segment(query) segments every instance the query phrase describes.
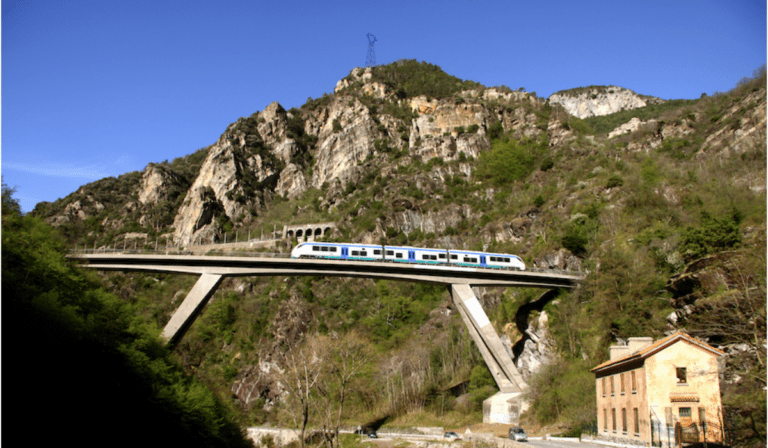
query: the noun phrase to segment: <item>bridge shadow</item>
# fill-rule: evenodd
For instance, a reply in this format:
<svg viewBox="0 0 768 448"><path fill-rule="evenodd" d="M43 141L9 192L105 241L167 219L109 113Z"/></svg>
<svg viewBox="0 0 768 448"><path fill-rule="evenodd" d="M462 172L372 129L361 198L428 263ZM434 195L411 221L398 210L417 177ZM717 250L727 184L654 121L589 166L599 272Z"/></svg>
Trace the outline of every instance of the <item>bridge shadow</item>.
<svg viewBox="0 0 768 448"><path fill-rule="evenodd" d="M527 341L532 339L527 332L529 325L528 321L531 312L536 311L541 312L546 304L555 299L561 291L558 289L550 289L543 293L537 300L521 305L516 313L515 320L515 324L523 337L512 346L513 358L515 362L523 352Z"/></svg>

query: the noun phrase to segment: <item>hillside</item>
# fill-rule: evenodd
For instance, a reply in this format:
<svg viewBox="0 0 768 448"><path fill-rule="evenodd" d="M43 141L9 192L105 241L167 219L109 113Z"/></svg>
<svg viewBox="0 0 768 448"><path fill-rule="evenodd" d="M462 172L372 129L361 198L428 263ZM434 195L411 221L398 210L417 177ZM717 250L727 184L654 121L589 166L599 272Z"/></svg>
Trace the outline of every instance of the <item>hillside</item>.
<svg viewBox="0 0 768 448"><path fill-rule="evenodd" d="M587 278L579 290L557 295L529 289L475 291L532 389L528 420L579 428L594 416L594 380L588 370L606 359L609 344L634 336L658 337L680 328L727 351L722 385L727 417L740 444L748 444L765 436L765 369L766 87L764 70L727 93L697 100L655 102L581 120L558 102L523 92L460 80L427 63L400 61L386 66L354 70L329 93L288 111L277 103L231 124L213 144L172 162L150 163L145 170L94 182L53 203L40 203L33 212L61 230L72 246L106 249L138 246L194 250L196 244L241 240L247 235L269 235L287 225L334 222L337 228L328 240L487 250L520 255L530 267L583 271ZM442 288L380 281L304 277L227 279L175 352L182 364L240 411L244 424L291 423L286 411L294 406L278 375L301 348L313 347L333 353L350 344L366 354L364 366L350 381L346 402L328 394L322 399L344 407L344 424L413 422L456 426L477 423L482 400L495 393L495 385ZM195 279L181 276L109 273L104 276L108 286L126 301L142 305L147 323L162 328ZM260 250L286 253L296 241L278 240ZM330 424L315 408L310 420L315 428Z"/></svg>

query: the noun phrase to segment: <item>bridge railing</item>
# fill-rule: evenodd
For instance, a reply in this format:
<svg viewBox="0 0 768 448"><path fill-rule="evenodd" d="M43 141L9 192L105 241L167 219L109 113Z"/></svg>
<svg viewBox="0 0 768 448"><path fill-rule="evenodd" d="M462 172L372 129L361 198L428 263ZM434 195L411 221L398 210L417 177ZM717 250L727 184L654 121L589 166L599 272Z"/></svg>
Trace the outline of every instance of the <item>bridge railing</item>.
<svg viewBox="0 0 768 448"><path fill-rule="evenodd" d="M246 251L232 251L210 250L204 253L198 251L173 248L163 249L114 249L108 248L86 249L76 248L78 249L70 249L69 253L73 255L100 254L110 254L119 255L124 254L161 255L187 255L210 256L247 257L262 258L290 258L290 253L277 253Z"/></svg>
<svg viewBox="0 0 768 448"><path fill-rule="evenodd" d="M132 249L119 249L101 248L93 249L77 248L75 249L70 249L69 253L73 255L86 254L110 254L119 255L124 254L129 255L133 254L154 255L181 255L204 256L235 257L270 258L290 258L290 253L277 253L237 250L233 251L213 250L209 250L204 253L200 251L186 250L179 250L178 248L156 249L144 249L140 248ZM529 272L561 275L583 277L584 273L558 269L544 268L540 268L529 266L524 271ZM491 267L476 267L476 269L506 270L509 268ZM405 264L417 264L419 263L401 262L397 262Z"/></svg>

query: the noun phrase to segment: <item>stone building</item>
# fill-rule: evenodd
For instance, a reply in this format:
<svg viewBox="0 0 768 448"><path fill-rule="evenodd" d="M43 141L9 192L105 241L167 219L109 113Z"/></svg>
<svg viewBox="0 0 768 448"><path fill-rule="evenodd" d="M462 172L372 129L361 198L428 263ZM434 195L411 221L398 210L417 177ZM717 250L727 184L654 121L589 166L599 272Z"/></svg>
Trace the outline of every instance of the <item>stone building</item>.
<svg viewBox="0 0 768 448"><path fill-rule="evenodd" d="M723 352L682 332L678 332L655 342L649 337L629 338L627 345L610 346L610 360L591 369L596 378L598 438L625 444L674 446L682 438L682 443L705 442L722 442L722 412L719 382L718 359Z"/></svg>

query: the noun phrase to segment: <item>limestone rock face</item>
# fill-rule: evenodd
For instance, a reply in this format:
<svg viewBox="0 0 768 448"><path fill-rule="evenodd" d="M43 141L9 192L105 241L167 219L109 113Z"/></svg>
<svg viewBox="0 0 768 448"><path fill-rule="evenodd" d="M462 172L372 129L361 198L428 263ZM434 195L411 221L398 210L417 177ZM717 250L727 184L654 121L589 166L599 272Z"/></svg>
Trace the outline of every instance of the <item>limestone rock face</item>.
<svg viewBox="0 0 768 448"><path fill-rule="evenodd" d="M628 122L618 126L612 131L608 135L609 138L612 138L616 136L637 131L642 125L647 123L636 117L634 117Z"/></svg>
<svg viewBox="0 0 768 448"><path fill-rule="evenodd" d="M538 119L535 113L531 112L527 112L525 108L521 106L511 111L503 110L502 121L504 129L513 130L515 138L520 139L525 137L530 138L534 138L540 135L543 131L536 126Z"/></svg>
<svg viewBox="0 0 768 448"><path fill-rule="evenodd" d="M165 198L168 192L172 187L182 185L183 181L179 176L171 172L166 171L150 163L146 168L143 173L141 186L138 195L138 199L141 204L148 205L152 205L156 204Z"/></svg>
<svg viewBox="0 0 768 448"><path fill-rule="evenodd" d="M656 103L664 101L657 98L642 97L630 90L614 86L605 87L588 87L575 94L571 92L555 93L549 97L550 104L559 104L570 114L582 119L594 116L601 116L610 114L620 111L643 107L650 103Z"/></svg>
<svg viewBox="0 0 768 448"><path fill-rule="evenodd" d="M293 199L298 197L307 190L307 182L303 173L297 165L290 163L281 171L275 192L290 199Z"/></svg>
<svg viewBox="0 0 768 448"><path fill-rule="evenodd" d="M476 123L480 128L479 132L484 133L492 114L489 110L480 104L465 103L457 105L451 101L443 100L429 100L425 97L418 97L410 101L410 108L420 113L419 117L413 120L410 138L411 146L415 146L416 140L420 138L428 138L442 135L446 133L456 135L455 128L460 127L467 128Z"/></svg>
<svg viewBox="0 0 768 448"><path fill-rule="evenodd" d="M387 135L372 118L367 107L358 101L353 99L351 106L342 99L338 99L333 101L328 110L308 120L307 128L318 130L318 144L314 156L315 163L312 178L310 182L311 186L319 187L326 183L338 179L344 186L350 181L352 169L369 156L374 155L374 141ZM343 126L341 130L335 131L332 126L335 119Z"/></svg>
<svg viewBox="0 0 768 448"><path fill-rule="evenodd" d="M175 232L174 237L177 244L186 245L205 234L205 240L213 239L211 223L214 217L223 213L231 220L249 216L249 207L261 207L261 196L248 196L244 179L246 173L260 183L276 174L272 166L266 163L259 154L249 154L246 145L247 135L241 131L236 131L233 124L224 135L210 149L208 155L201 168L200 173L192 185L174 221Z"/></svg>
<svg viewBox="0 0 768 448"><path fill-rule="evenodd" d="M735 103L723 114L717 123L722 124L736 120L736 124L729 126L724 126L718 131L711 134L702 145L698 157L706 157L708 153L717 152L726 157L732 154L741 154L766 142L766 95L759 91L751 93L740 101Z"/></svg>
<svg viewBox="0 0 768 448"><path fill-rule="evenodd" d="M277 145L285 140L287 132L287 114L283 107L277 102L272 102L262 111L258 113L257 124L258 133L267 145ZM292 154L289 147L279 149L275 148L281 159L287 162Z"/></svg>
<svg viewBox="0 0 768 448"><path fill-rule="evenodd" d="M581 271L581 260L564 248L536 259L534 262L534 266L540 268L550 269L569 270L579 272Z"/></svg>

